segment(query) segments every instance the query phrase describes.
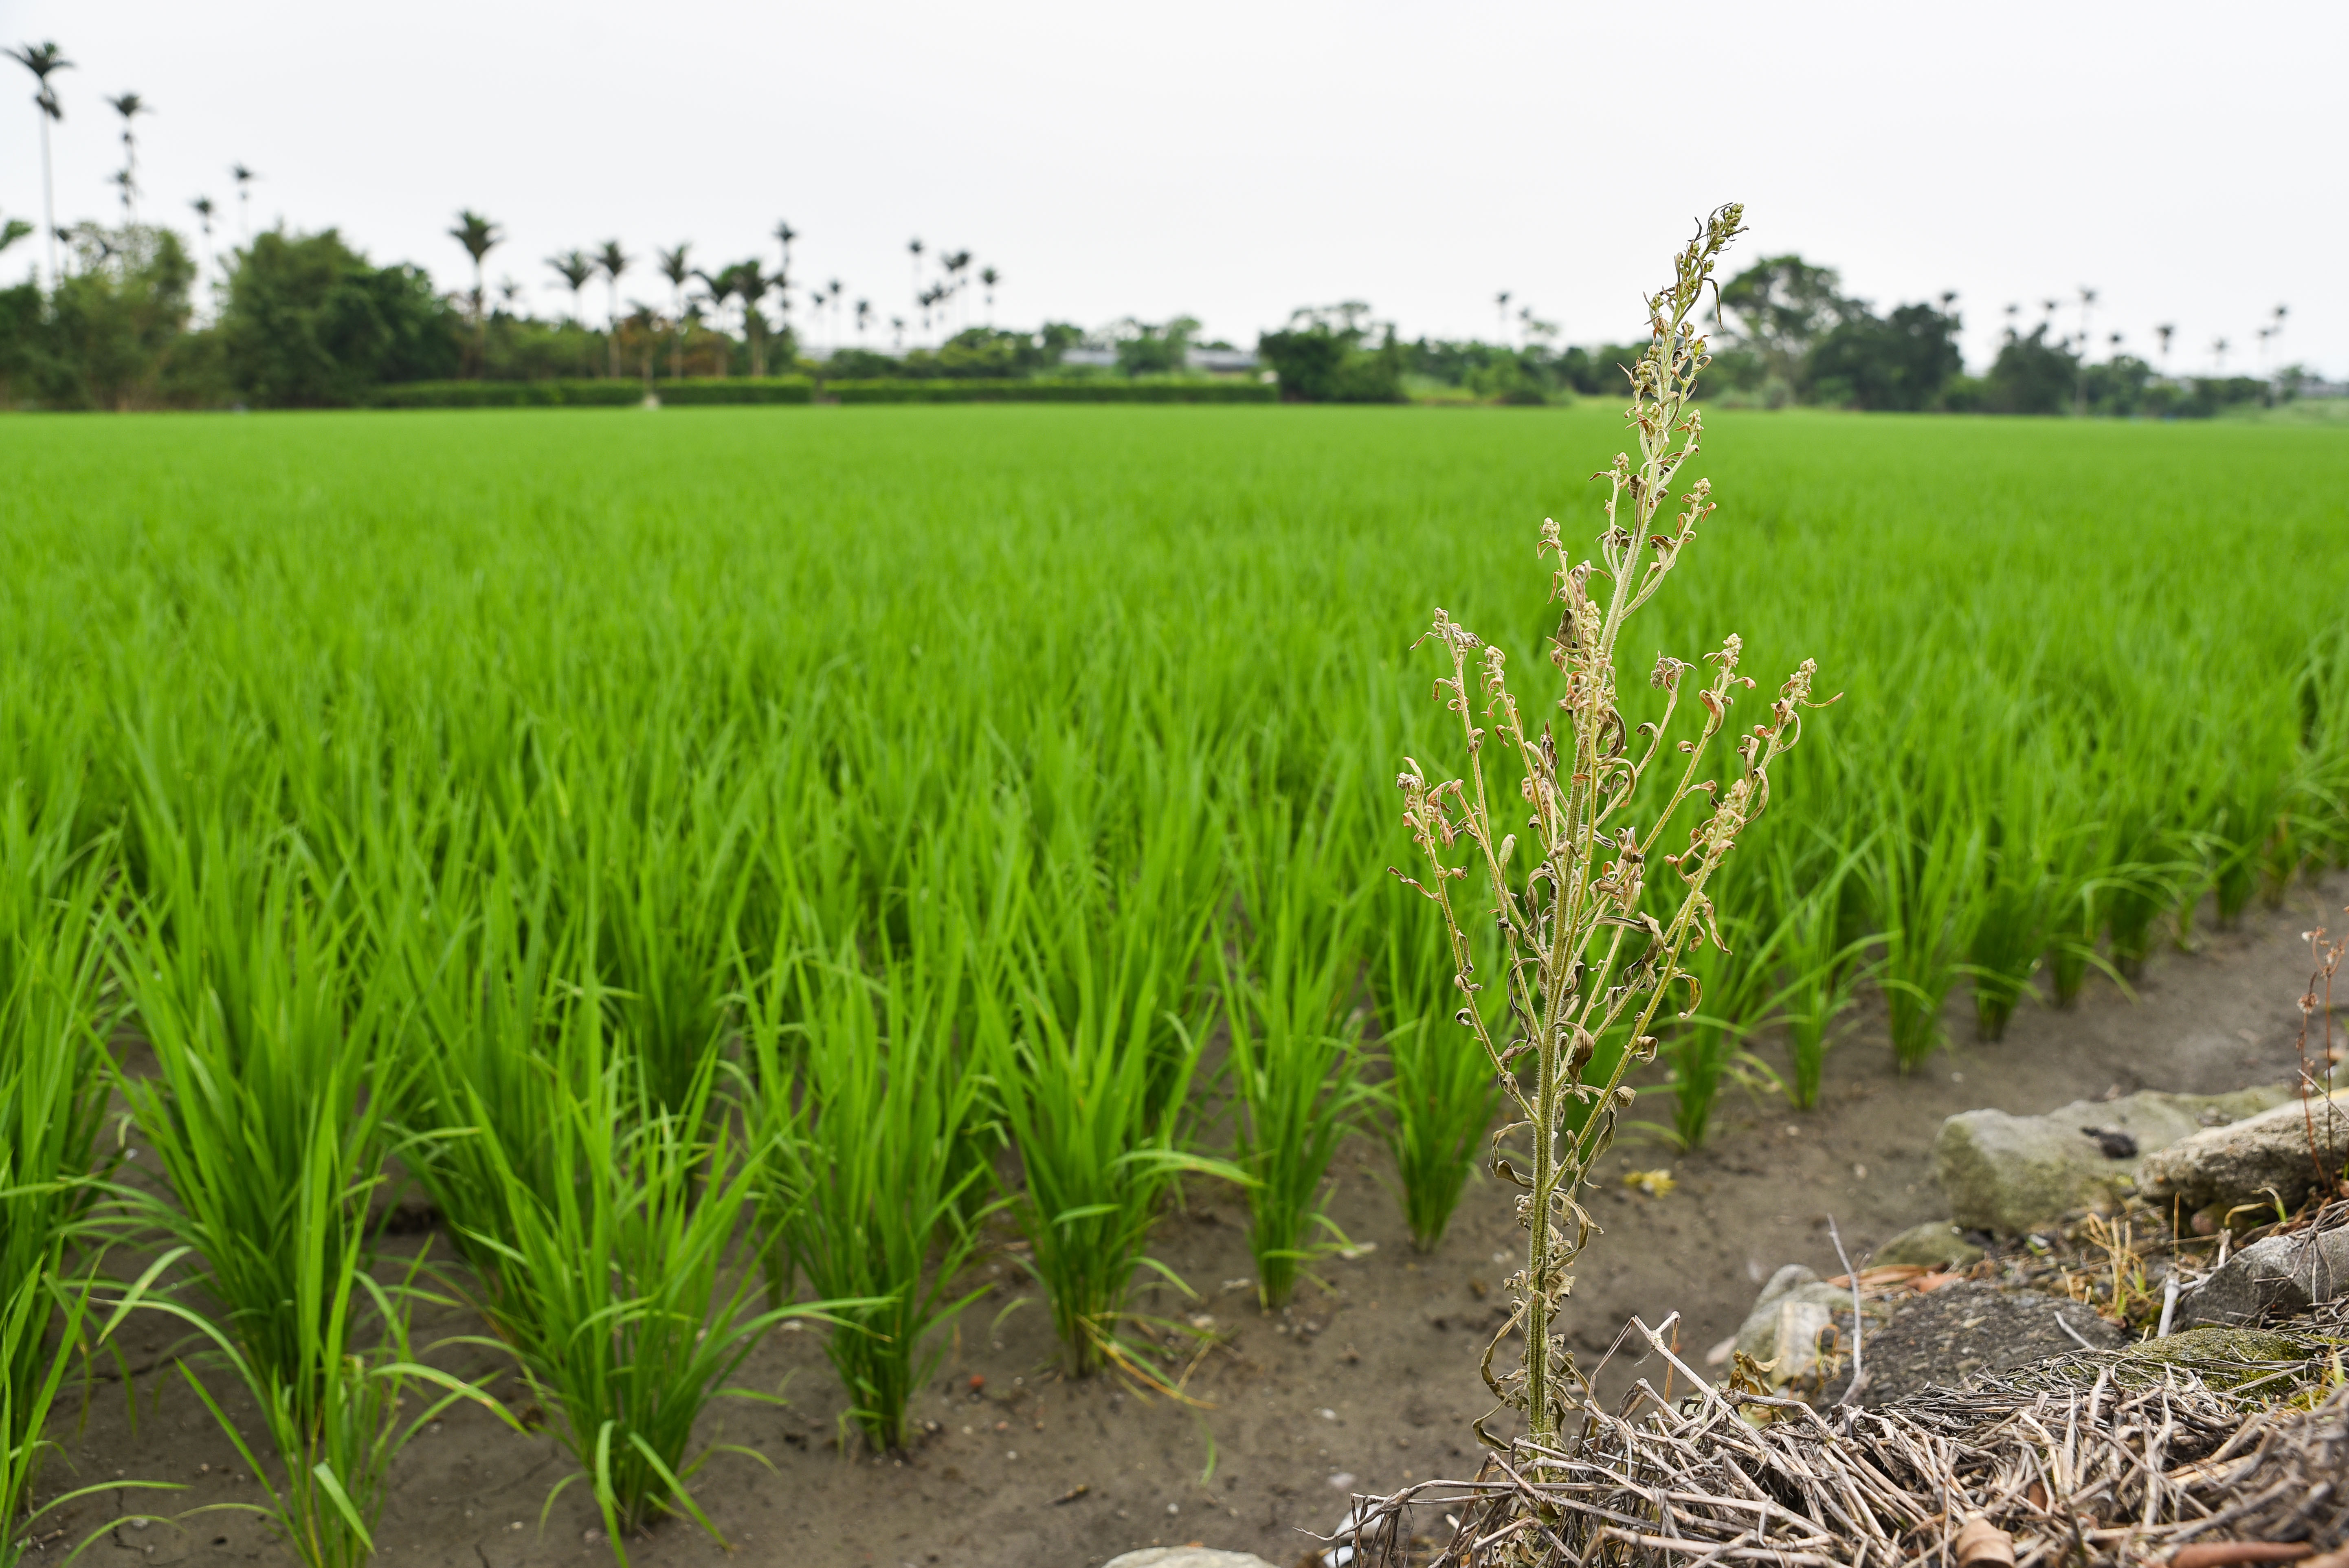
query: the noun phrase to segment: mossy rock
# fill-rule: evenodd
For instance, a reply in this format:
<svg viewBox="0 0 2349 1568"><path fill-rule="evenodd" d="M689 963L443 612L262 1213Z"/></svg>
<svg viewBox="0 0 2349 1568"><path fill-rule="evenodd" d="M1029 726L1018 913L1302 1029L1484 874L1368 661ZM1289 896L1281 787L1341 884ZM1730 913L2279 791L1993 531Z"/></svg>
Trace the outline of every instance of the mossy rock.
<svg viewBox="0 0 2349 1568"><path fill-rule="evenodd" d="M2253 1375L2273 1369L2278 1364L2306 1361L2314 1352L2286 1336L2263 1330L2214 1326L2189 1329L2129 1346L2123 1354L2124 1360L2157 1363L2191 1371L2214 1387L2232 1387Z"/></svg>

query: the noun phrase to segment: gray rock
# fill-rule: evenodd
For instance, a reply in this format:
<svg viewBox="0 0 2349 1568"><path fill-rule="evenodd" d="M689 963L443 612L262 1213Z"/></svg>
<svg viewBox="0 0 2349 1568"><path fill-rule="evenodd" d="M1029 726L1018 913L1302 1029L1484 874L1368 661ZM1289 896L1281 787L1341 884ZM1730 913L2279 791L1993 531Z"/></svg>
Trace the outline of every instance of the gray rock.
<svg viewBox="0 0 2349 1568"><path fill-rule="evenodd" d="M2003 1290L1984 1283L1962 1282L1905 1300L1884 1328L1863 1342L1863 1363L1868 1377L1862 1399L1870 1406L1881 1405L1936 1384L1955 1387L1975 1374L2004 1371L2082 1349L2064 1325L2097 1349L2123 1345L2127 1336L2085 1305L2033 1291Z"/></svg>
<svg viewBox="0 0 2349 1568"><path fill-rule="evenodd" d="M2116 1210L2129 1192L2145 1158L2212 1127L2258 1115L2291 1096L2279 1086L2207 1097L2147 1091L2109 1101L2076 1101L2044 1116L2020 1117L1990 1109L1965 1112L1945 1119L1934 1149L1935 1173L1958 1226L2012 1235L2054 1224L2068 1212L2082 1209ZM2126 1147L2114 1134L2126 1134L2137 1155L2116 1158L2106 1150Z"/></svg>
<svg viewBox="0 0 2349 1568"><path fill-rule="evenodd" d="M1190 1546L1151 1548L1127 1553L1111 1560L1104 1568L1273 1568L1257 1554Z"/></svg>
<svg viewBox="0 0 2349 1568"><path fill-rule="evenodd" d="M1792 1264L1778 1270L1768 1282L1737 1333L1733 1348L1764 1367L1773 1386L1783 1386L1806 1377L1819 1366L1819 1337L1831 1325L1847 1336L1850 1333L1852 1295L1849 1286L1827 1284L1810 1268ZM1862 1308L1868 1319L1880 1319L1889 1312L1880 1302L1870 1301Z"/></svg>
<svg viewBox="0 0 2349 1568"><path fill-rule="evenodd" d="M1903 1232L1877 1250L1870 1263L1876 1265L1909 1265L1940 1268L1956 1268L1969 1266L1984 1256L1983 1249L1965 1240L1958 1227L1948 1222L1931 1222Z"/></svg>
<svg viewBox="0 0 2349 1568"><path fill-rule="evenodd" d="M2145 1196L2166 1204L2173 1201L2189 1213L2214 1208L2222 1213L2244 1203L2268 1207L2280 1199L2286 1210L2296 1209L2315 1186L2319 1159L2335 1178L2349 1157L2349 1089L2304 1106L2295 1097L2259 1115L2198 1133L2168 1147L2142 1162L2137 1187Z"/></svg>
<svg viewBox="0 0 2349 1568"><path fill-rule="evenodd" d="M2232 1327L2250 1326L2269 1315L2288 1316L2349 1294L2349 1228L2338 1228L2317 1233L2304 1232L2267 1237L2236 1253L2227 1264L2180 1295L2173 1326L2181 1328L2207 1325Z"/></svg>

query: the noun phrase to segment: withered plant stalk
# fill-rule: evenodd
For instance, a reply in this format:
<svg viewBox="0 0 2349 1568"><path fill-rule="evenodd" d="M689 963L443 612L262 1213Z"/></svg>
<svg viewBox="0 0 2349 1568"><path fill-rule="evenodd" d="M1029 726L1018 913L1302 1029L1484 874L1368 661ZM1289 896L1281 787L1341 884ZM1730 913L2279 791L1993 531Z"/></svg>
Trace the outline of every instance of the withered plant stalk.
<svg viewBox="0 0 2349 1568"><path fill-rule="evenodd" d="M1515 1117L1493 1135L1493 1173L1518 1188L1518 1219L1529 1231L1526 1268L1507 1281L1516 1308L1483 1354L1483 1375L1503 1408L1523 1411L1535 1442L1554 1440L1581 1378L1554 1325L1571 1285L1570 1267L1595 1228L1578 1197L1633 1093L1622 1081L1631 1063L1653 1060L1657 1041L1649 1031L1676 982L1684 986L1683 1020L1696 1010L1700 986L1681 966L1691 942L1721 941L1705 887L1744 830L1769 804L1768 767L1797 740L1816 668L1807 659L1785 685L1765 723L1737 738L1724 778L1703 776L1742 677L1737 635L1705 658L1713 671L1694 691L1704 714L1700 735L1676 743L1683 760L1644 831L1624 820L1667 739L1678 701L1695 666L1660 654L1650 679L1664 705L1659 720L1630 728L1618 705L1616 651L1629 618L1655 593L1713 507L1708 480L1696 480L1667 532L1656 530L1675 478L1699 449L1702 424L1689 399L1709 356L1692 317L1723 251L1742 229L1740 205L1716 211L1677 257L1671 284L1648 300L1652 341L1630 375L1639 458L1619 454L1602 477L1609 485L1597 561L1569 564L1555 521L1544 521L1539 549L1557 557L1554 593L1563 609L1548 654L1565 680L1555 715L1528 727L1505 676L1505 655L1437 610L1430 634L1451 658L1451 675L1435 685L1464 728L1466 776L1430 784L1414 759L1400 778L1408 825L1430 864L1426 882L1404 879L1441 906L1464 1002L1456 1016L1486 1052ZM1646 869L1684 801L1707 798L1686 848L1661 858L1680 882L1676 905L1659 914ZM1466 922L1489 916L1497 924L1506 1006L1486 1023ZM1494 772L1516 771L1526 841L1497 826ZM1496 1378L1492 1364L1504 1337L1524 1329L1523 1367ZM1481 906L1452 888L1481 866L1490 896ZM1470 693L1472 665L1483 689L1487 729L1478 725ZM1496 733L1506 767L1495 768L1485 742ZM1606 1038L1628 1042L1608 1060L1598 1048ZM1479 1438L1498 1447L1486 1416L1475 1424Z"/></svg>

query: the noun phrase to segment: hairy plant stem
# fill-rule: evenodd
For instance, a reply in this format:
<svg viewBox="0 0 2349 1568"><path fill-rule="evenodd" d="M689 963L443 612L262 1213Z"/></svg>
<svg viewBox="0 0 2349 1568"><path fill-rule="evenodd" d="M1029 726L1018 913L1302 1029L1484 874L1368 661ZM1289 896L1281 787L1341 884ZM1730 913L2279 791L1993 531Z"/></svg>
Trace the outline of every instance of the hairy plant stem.
<svg viewBox="0 0 2349 1568"><path fill-rule="evenodd" d="M1652 532L1676 473L1700 450L1702 421L1688 403L1708 356L1691 320L1721 252L1740 230L1740 208L1720 209L1676 259L1674 282L1650 300L1651 345L1630 373L1640 461L1619 454L1610 469L1599 562L1569 565L1556 522L1545 522L1540 548L1557 557L1555 595L1564 608L1549 655L1564 678L1565 759L1549 725L1529 735L1506 679L1505 658L1438 610L1431 634L1452 657L1451 677L1436 684L1460 724L1468 760L1464 777L1430 786L1406 758L1405 821L1431 864L1428 884L1406 880L1441 908L1465 1005L1457 1015L1485 1052L1516 1118L1495 1134L1494 1174L1520 1187L1519 1217L1529 1232L1526 1272L1508 1282L1518 1305L1484 1353L1483 1375L1504 1408L1522 1410L1535 1443L1555 1443L1567 1410L1566 1384L1580 1377L1553 1327L1572 1282L1567 1271L1594 1229L1578 1199L1630 1093L1623 1081L1633 1062L1652 1060L1657 1042L1649 1032L1676 981L1688 989L1683 1021L1695 1014L1700 986L1680 965L1692 940L1720 940L1706 887L1742 831L1768 804L1768 766L1798 738L1814 668L1806 661L1781 690L1769 723L1739 737L1728 778L1702 778L1733 698L1742 645L1733 634L1707 659L1714 672L1696 691L1705 713L1697 738L1678 743L1687 759L1645 833L1605 824L1639 789L1662 745L1691 665L1660 656L1650 684L1662 693L1661 719L1638 727L1645 744L1636 760L1626 754L1633 735L1619 707L1615 647L1627 621L1655 592L1713 507L1706 480L1694 484L1671 533ZM1471 872L1446 855L1464 835L1485 872L1499 931L1509 1037L1501 1045L1478 1007L1471 944L1447 884ZM1518 837L1495 829L1484 750L1495 734L1521 769L1531 867L1516 881L1509 871ZM1683 885L1667 918L1650 913L1645 867L1683 805L1702 792L1711 806L1684 851L1661 857ZM1503 1336L1522 1326L1526 1340L1521 1369L1496 1378L1491 1366ZM1520 1130L1531 1140L1531 1175L1520 1174L1500 1150ZM1471 658L1479 665L1487 728L1479 727L1469 688ZM1528 1097L1514 1065L1529 1053L1536 1071ZM1590 1080L1602 1039L1621 1046ZM1587 588L1594 575L1609 583L1603 610ZM1644 934L1645 947L1627 959L1626 937ZM1478 1437L1500 1445L1479 1419Z"/></svg>

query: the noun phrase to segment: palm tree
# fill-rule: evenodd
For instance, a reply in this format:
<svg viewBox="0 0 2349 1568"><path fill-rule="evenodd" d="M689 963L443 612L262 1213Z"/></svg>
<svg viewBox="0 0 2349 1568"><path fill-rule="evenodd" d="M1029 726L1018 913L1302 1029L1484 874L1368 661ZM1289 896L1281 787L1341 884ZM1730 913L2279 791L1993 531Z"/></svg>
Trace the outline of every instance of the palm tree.
<svg viewBox="0 0 2349 1568"><path fill-rule="evenodd" d="M704 284L709 302L719 323L719 331L723 330L726 302L739 292L740 275L737 267L729 266L713 274L697 268L693 275Z"/></svg>
<svg viewBox="0 0 2349 1568"><path fill-rule="evenodd" d="M922 292L920 274L921 257L924 250L923 242L917 237L909 240L908 249L911 261L912 290L918 298ZM924 324L926 330L926 311Z"/></svg>
<svg viewBox="0 0 2349 1568"><path fill-rule="evenodd" d="M832 303L833 315L833 325L831 346L835 353L840 346L841 330L840 305L843 286L840 280L834 278L829 281L829 293Z"/></svg>
<svg viewBox="0 0 2349 1568"><path fill-rule="evenodd" d="M215 210L213 202L208 196L201 195L191 201L190 205L199 217L203 242L205 272L209 273L212 268L212 221Z"/></svg>
<svg viewBox="0 0 2349 1568"><path fill-rule="evenodd" d="M240 162L232 165L231 173L236 184L240 207L241 241L250 243L249 207L249 195L251 183L259 177L248 167Z"/></svg>
<svg viewBox="0 0 2349 1568"><path fill-rule="evenodd" d="M1504 290L1496 293L1495 299L1498 326L1498 336L1502 346L1506 346L1507 335L1507 306L1512 296L1511 291Z"/></svg>
<svg viewBox="0 0 2349 1568"><path fill-rule="evenodd" d="M683 337L686 327L684 286L692 273L688 258L691 242L685 242L671 250L656 250L658 259L657 269L672 284L677 329L672 340L671 365L673 380L680 377Z"/></svg>
<svg viewBox="0 0 2349 1568"><path fill-rule="evenodd" d="M50 135L50 122L62 120L62 106L48 77L60 69L72 68L72 63L63 57L57 45L52 41L37 45L26 44L6 53L32 72L36 79L36 105L40 125L44 192L44 225L47 231L51 287L53 291L60 280L57 244L58 232L55 222Z"/></svg>
<svg viewBox="0 0 2349 1568"><path fill-rule="evenodd" d="M2213 349L2216 359L2216 367L2218 375L2223 377L2225 369L2225 358L2229 346L2229 340L2222 336L2214 340Z"/></svg>
<svg viewBox="0 0 2349 1568"><path fill-rule="evenodd" d="M745 331L750 351L752 377L762 377L767 375L767 340L768 324L759 304L770 289L781 282L781 274L767 275L755 256L728 270L735 273L734 292L742 303Z"/></svg>
<svg viewBox="0 0 2349 1568"><path fill-rule="evenodd" d="M125 149L125 166L117 182L121 186L127 222L136 223L135 204L137 191L135 119L140 114L152 111L139 93L126 92L120 96L104 100L120 115L124 123L121 139Z"/></svg>
<svg viewBox="0 0 2349 1568"><path fill-rule="evenodd" d="M478 376L484 349L485 330L482 262L488 252L504 239L496 223L468 208L458 214L458 226L448 232L467 251L473 266L475 280L471 298L475 329L475 369Z"/></svg>
<svg viewBox="0 0 2349 1568"><path fill-rule="evenodd" d="M575 249L547 259L547 264L564 279L573 294L574 306L573 323L582 331L584 354L584 318L581 312L580 294L597 273L596 263L583 251Z"/></svg>
<svg viewBox="0 0 2349 1568"><path fill-rule="evenodd" d="M902 353L904 346L904 333L906 323L905 318L891 316L890 323L893 332L893 340L895 350Z"/></svg>
<svg viewBox="0 0 2349 1568"><path fill-rule="evenodd" d="M2172 338L2176 329L2174 324L2162 324L2155 328L2159 340L2163 365L2163 374L2166 379L2169 375L2169 359Z"/></svg>
<svg viewBox="0 0 2349 1568"><path fill-rule="evenodd" d="M781 268L771 280L778 293L779 314L783 330L788 333L791 329L791 305L789 291L790 247L800 233L785 221L779 221L772 233L781 246Z"/></svg>
<svg viewBox="0 0 2349 1568"><path fill-rule="evenodd" d="M985 291L985 301L988 319L986 324L991 328L993 324L994 290L1001 276L998 269L990 265L981 270L979 276Z"/></svg>
<svg viewBox="0 0 2349 1568"><path fill-rule="evenodd" d="M854 315L861 348L864 343L869 321L874 314L870 300L860 298L854 305Z"/></svg>
<svg viewBox="0 0 2349 1568"><path fill-rule="evenodd" d="M942 263L948 274L949 285L947 292L950 295L959 296L964 286L961 274L969 265L972 259L971 253L965 249L942 258Z"/></svg>
<svg viewBox="0 0 2349 1568"><path fill-rule="evenodd" d="M632 259L625 253L617 240L605 242L594 260L606 279L609 289L609 322L607 333L608 374L616 379L618 374L617 344L620 321L617 311L616 285L618 277L626 271Z"/></svg>
<svg viewBox="0 0 2349 1568"><path fill-rule="evenodd" d="M2087 358L2093 346L2089 327L2090 312L2097 297L2095 289L2080 284L2077 291L2080 299L2081 325L2079 343L2080 352L2075 378L2075 414L2084 414L2085 410L2085 387Z"/></svg>

